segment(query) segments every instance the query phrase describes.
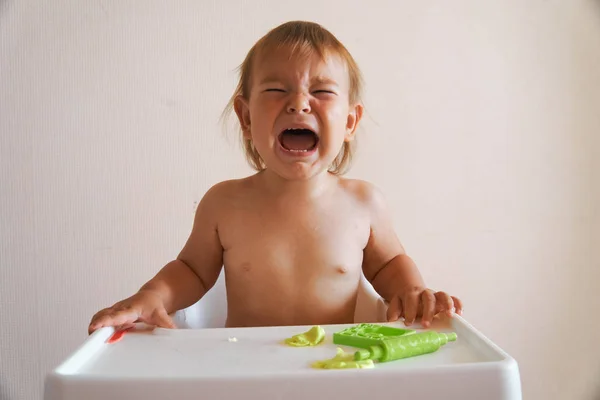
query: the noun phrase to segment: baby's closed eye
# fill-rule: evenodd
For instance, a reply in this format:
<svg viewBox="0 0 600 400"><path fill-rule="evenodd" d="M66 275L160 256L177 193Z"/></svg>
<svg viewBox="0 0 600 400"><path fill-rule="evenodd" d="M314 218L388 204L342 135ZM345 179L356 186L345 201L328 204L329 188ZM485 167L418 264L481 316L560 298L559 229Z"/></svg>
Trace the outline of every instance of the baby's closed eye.
<svg viewBox="0 0 600 400"><path fill-rule="evenodd" d="M313 91L313 94L328 95L337 95L336 91L324 89L320 89L318 90Z"/></svg>

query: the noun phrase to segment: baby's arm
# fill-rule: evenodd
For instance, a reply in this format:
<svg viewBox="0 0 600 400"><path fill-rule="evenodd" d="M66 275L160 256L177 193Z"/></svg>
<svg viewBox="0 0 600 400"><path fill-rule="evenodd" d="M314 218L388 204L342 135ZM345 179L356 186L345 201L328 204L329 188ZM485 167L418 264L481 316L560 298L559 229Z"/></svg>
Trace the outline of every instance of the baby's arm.
<svg viewBox="0 0 600 400"><path fill-rule="evenodd" d="M436 292L427 288L417 267L413 261L406 253L395 233L383 195L371 185L364 183L361 189L361 196L370 216L370 235L367 245L364 250L363 269L365 276L371 283L376 291L389 303L388 314L388 320L394 321L403 316L407 325L411 325L417 317L422 317L422 323L426 328L437 313L444 312L451 316L454 308L458 314L462 313L462 305L460 300L443 292Z"/></svg>
<svg viewBox="0 0 600 400"><path fill-rule="evenodd" d="M192 231L185 245L177 258L166 265L134 295L98 312L92 319L88 329L89 333L105 326L114 326L118 329L126 329L138 321L167 328L176 327L168 314L191 305L198 301L215 284L222 267L222 254L223 250L218 235L218 222L222 193L221 185L217 185L208 191L201 201L196 211Z"/></svg>
<svg viewBox="0 0 600 400"><path fill-rule="evenodd" d="M143 286L140 290L152 290L160 294L166 309L170 313L191 306L199 300L214 286L222 268L222 259L223 251L218 234L218 227L219 205L222 204L220 185L216 185L208 191L200 202L196 211L194 222L190 236L177 258L168 264L151 280Z"/></svg>

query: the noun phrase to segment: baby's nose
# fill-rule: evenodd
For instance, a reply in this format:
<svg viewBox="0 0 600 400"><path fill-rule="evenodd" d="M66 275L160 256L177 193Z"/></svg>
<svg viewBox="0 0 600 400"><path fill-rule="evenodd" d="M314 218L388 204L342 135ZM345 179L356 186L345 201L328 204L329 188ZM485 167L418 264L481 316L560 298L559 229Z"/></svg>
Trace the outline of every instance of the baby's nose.
<svg viewBox="0 0 600 400"><path fill-rule="evenodd" d="M308 99L307 100L305 96L298 95L293 98L288 105L287 109L289 113L298 113L300 112L305 113L309 113L311 110L310 105Z"/></svg>

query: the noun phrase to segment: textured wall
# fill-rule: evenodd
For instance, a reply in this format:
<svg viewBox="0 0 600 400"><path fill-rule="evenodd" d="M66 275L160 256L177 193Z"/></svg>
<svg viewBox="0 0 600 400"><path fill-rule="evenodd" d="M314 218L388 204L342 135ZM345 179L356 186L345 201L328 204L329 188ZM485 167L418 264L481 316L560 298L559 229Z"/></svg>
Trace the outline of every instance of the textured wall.
<svg viewBox="0 0 600 400"><path fill-rule="evenodd" d="M190 230L195 205L209 186L223 179L249 174L234 137L225 137L217 120L234 87L236 67L255 40L273 26L290 19L310 19L325 24L352 50L366 77L368 113L358 159L350 175L374 181L385 192L393 208L397 230L431 286L458 293L466 302L466 318L520 361L526 399L578 399L589 393L593 379L600 375L599 346L580 339L561 344L575 331L600 329L592 312L598 309L600 221L600 8L597 1L520 0L492 1L274 1L99 1L57 0L51 2L0 0L0 398L8 400L40 399L44 375L85 340L88 320L95 311L131 293L178 253Z"/></svg>

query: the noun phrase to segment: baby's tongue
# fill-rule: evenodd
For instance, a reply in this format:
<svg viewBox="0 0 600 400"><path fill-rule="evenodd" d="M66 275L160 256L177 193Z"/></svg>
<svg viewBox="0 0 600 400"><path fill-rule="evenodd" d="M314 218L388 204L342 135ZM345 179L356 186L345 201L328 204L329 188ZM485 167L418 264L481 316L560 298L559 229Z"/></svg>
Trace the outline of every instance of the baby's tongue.
<svg viewBox="0 0 600 400"><path fill-rule="evenodd" d="M316 143L316 139L314 133L310 131L306 130L299 130L297 131L287 131L282 134L281 140L283 147L289 150L309 150L313 148Z"/></svg>

